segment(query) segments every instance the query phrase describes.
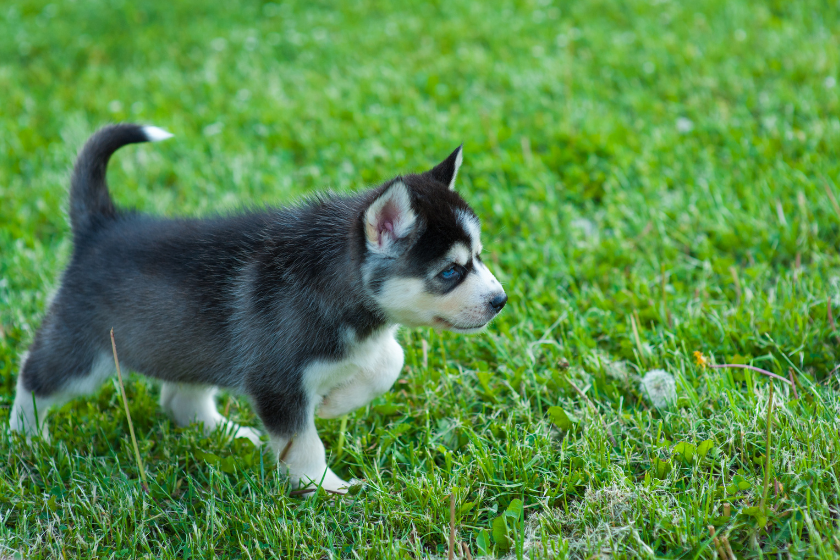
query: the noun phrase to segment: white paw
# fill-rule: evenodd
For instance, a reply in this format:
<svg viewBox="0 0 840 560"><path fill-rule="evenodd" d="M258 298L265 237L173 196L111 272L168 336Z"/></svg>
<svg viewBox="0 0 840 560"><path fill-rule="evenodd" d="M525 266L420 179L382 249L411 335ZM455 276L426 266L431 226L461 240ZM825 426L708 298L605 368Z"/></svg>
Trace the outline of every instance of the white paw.
<svg viewBox="0 0 840 560"><path fill-rule="evenodd" d="M13 421L9 423L11 432L19 433L26 437L25 438L27 443L30 445L35 437L39 437L46 443L51 443L51 438L50 433L45 424L39 431L37 428L22 424Z"/></svg>
<svg viewBox="0 0 840 560"><path fill-rule="evenodd" d="M351 485L351 484L338 477L331 469L327 469L321 485L325 490L342 494L346 494Z"/></svg>
<svg viewBox="0 0 840 560"><path fill-rule="evenodd" d="M335 474L331 469L327 468L325 472L317 476L301 476L295 481L293 476L293 483L296 489L291 492L292 495L299 495L305 497L311 497L316 494L319 486L331 494L346 494L353 484L346 482Z"/></svg>
<svg viewBox="0 0 840 560"><path fill-rule="evenodd" d="M239 438L245 438L251 441L256 447L260 447L263 443L261 440L261 432L253 428L240 426L234 424L237 428L233 436L234 439Z"/></svg>
<svg viewBox="0 0 840 560"><path fill-rule="evenodd" d="M33 437L40 436L43 441L49 443L51 439L49 431L45 422L41 423L40 428L34 418L27 421L21 413L13 409L11 414L9 427L12 432L16 432L25 436L28 443L32 442Z"/></svg>
<svg viewBox="0 0 840 560"><path fill-rule="evenodd" d="M257 447L262 446L261 436L261 432L253 428L242 426L227 419L223 419L214 426L209 429L205 424L205 433L210 434L215 428L221 431L232 440L239 438L245 438L249 440Z"/></svg>

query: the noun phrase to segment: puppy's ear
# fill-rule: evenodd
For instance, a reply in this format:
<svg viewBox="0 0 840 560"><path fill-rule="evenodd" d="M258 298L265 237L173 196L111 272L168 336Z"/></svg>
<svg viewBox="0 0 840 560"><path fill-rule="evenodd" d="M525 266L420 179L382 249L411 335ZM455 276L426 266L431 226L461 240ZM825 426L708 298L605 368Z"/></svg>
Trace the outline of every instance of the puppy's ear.
<svg viewBox="0 0 840 560"><path fill-rule="evenodd" d="M454 151L442 162L432 169L426 172L436 180L448 186L449 190L454 190L456 177L463 160L462 150L463 144Z"/></svg>
<svg viewBox="0 0 840 560"><path fill-rule="evenodd" d="M382 253L390 251L395 242L411 233L416 221L416 216L411 206L411 198L408 188L401 180L397 179L374 200L365 212L365 233L368 246L371 250Z"/></svg>

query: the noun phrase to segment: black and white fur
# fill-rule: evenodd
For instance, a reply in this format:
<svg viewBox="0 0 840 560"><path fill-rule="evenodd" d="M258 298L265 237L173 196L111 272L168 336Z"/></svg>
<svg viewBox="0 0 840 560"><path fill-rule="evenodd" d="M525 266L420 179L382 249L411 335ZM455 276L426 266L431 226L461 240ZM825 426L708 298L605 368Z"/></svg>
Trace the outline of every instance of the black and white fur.
<svg viewBox="0 0 840 560"><path fill-rule="evenodd" d="M461 147L440 164L425 173L400 176L376 188L347 196L323 195L290 208L250 212L230 217L164 219L114 207L105 179L107 162L115 151L126 144L167 139L172 135L156 127L121 124L103 128L90 138L77 159L71 180L70 205L74 250L59 289L22 363L10 428L27 434L44 433L44 420L50 408L96 390L114 371L109 332L113 327L122 365L162 381L160 404L180 426L199 421L207 431L222 429L260 444L260 432L231 423L217 411L213 397L218 386L249 395L276 451L295 486L322 484L327 490L342 491L348 486L327 467L325 449L316 432L314 417L336 418L362 406L392 387L403 365L403 350L394 338L398 324L472 332L482 329L502 308L508 297L480 258L479 220L453 187L462 159Z"/></svg>

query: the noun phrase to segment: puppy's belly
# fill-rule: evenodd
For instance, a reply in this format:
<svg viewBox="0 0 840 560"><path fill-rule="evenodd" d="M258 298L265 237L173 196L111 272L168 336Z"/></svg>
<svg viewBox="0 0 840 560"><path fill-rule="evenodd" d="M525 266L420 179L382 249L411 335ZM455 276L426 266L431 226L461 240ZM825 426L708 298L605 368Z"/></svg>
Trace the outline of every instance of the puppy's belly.
<svg viewBox="0 0 840 560"><path fill-rule="evenodd" d="M230 306L221 300L209 301L205 294L194 289L195 279L183 275L181 284L174 278L152 274L141 265L130 265L135 261L113 259L113 250L107 247L101 251L84 256L67 271L65 280L58 294L46 329L56 330L58 334L71 333L77 344L111 354L109 331L113 328L116 345L122 366L148 376L168 381L229 386L238 382L232 378L235 351L233 334L229 326ZM92 274L96 270L110 270L110 274Z"/></svg>
<svg viewBox="0 0 840 560"><path fill-rule="evenodd" d="M128 321L125 316L112 319L116 344L120 359L126 367L150 377L173 382L207 384L233 388L241 385L241 380L237 379L233 366L233 354L235 350L230 336L215 327L198 314L183 313L173 318L174 313L156 313L156 309L150 309L146 317L138 317L138 313L127 313Z"/></svg>

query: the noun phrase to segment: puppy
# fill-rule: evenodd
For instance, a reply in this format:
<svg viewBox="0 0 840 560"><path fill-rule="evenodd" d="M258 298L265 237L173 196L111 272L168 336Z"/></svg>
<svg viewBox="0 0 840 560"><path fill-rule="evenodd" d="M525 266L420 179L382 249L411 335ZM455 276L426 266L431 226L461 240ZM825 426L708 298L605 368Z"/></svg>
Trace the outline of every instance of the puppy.
<svg viewBox="0 0 840 560"><path fill-rule="evenodd" d="M50 408L95 391L115 370L108 331L113 327L122 365L163 382L159 404L179 425L202 422L205 432L220 429L260 444L260 432L227 421L215 408L214 393L220 386L248 395L267 432L271 445L295 488L319 485L332 492L345 492L348 485L329 469L313 417L336 418L363 406L392 386L403 366L403 350L394 338L398 325L427 326L464 333L481 331L508 301L503 288L481 260L480 220L453 188L462 159L461 146L440 164L425 173L399 176L373 189L346 196L321 195L290 208L250 212L228 217L165 219L115 207L106 184L106 166L112 154L125 144L164 140L172 135L157 127L121 124L104 127L88 140L78 157L71 177L70 208L74 250L58 291L21 365L10 428L26 434L44 433L44 420Z"/></svg>

